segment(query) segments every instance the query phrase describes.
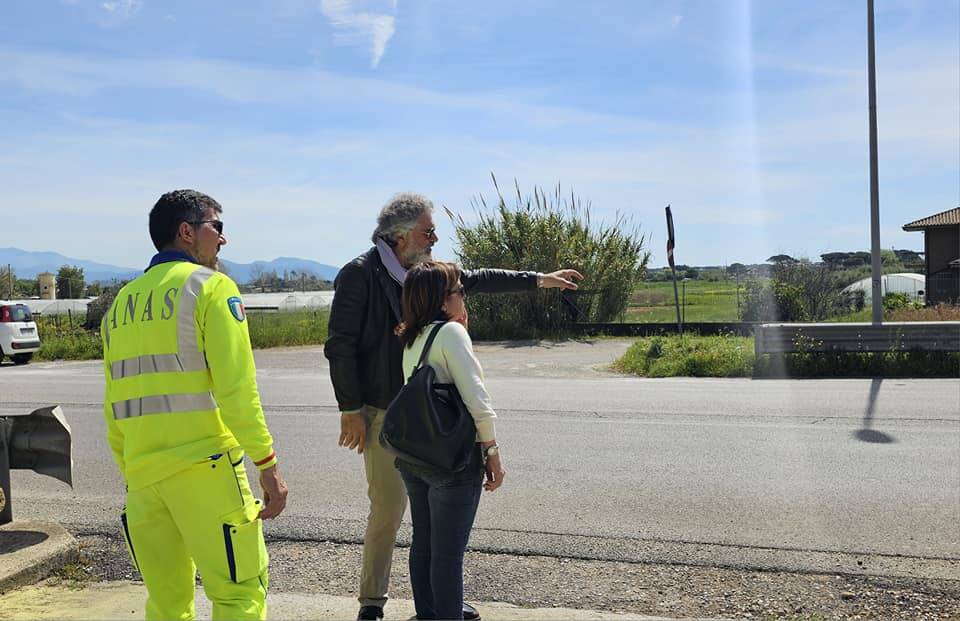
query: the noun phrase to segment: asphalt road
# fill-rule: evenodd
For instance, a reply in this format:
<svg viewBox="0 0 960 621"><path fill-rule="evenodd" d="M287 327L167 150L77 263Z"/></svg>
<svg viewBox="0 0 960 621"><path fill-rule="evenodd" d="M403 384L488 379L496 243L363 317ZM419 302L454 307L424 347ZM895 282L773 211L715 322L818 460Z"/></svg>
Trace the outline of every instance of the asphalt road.
<svg viewBox="0 0 960 621"><path fill-rule="evenodd" d="M498 433L508 473L503 489L483 497L471 545L486 550L624 560L887 574L960 578L960 380L857 380L641 379L615 375L601 368L625 349L629 341L601 340L587 343L478 345L478 351L498 416ZM320 347L257 351L262 398L291 494L287 512L267 530L271 538L359 541L366 513L361 457L337 447L338 415ZM113 529L124 489L106 448L102 415L102 362L62 362L0 367L0 415L60 402L74 431L74 491L54 480L18 470L13 473L15 518L54 519L84 533Z"/></svg>

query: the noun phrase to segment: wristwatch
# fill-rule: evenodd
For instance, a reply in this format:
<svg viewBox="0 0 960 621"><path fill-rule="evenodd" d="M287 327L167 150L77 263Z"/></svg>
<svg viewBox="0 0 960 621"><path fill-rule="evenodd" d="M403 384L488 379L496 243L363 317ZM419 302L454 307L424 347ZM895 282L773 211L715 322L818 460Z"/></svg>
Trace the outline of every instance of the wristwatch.
<svg viewBox="0 0 960 621"><path fill-rule="evenodd" d="M484 449L484 455L486 459L492 456L499 455L499 446L495 444Z"/></svg>

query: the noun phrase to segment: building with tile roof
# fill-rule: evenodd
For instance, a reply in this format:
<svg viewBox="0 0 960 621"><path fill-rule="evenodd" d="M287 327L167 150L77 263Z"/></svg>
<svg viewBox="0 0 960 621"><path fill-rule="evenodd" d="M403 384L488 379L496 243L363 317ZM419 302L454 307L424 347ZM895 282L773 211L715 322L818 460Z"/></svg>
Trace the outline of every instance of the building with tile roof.
<svg viewBox="0 0 960 621"><path fill-rule="evenodd" d="M943 302L956 304L960 303L960 207L938 213L906 224L902 227L904 231L922 231L924 235L924 243L926 274L926 285L925 298L928 306Z"/></svg>

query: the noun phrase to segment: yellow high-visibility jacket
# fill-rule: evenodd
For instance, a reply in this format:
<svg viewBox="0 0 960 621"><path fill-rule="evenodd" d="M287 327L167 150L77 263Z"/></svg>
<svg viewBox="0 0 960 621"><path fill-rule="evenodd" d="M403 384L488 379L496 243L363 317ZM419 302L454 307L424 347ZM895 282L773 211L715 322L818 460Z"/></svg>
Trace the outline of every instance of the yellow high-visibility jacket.
<svg viewBox="0 0 960 621"><path fill-rule="evenodd" d="M109 446L130 491L155 483L205 458L240 445L261 470L276 464L272 438L266 425L256 383L255 368L243 306L237 286L229 277L189 261L177 260L154 264L142 275L122 288L101 323L106 383L104 408Z"/></svg>

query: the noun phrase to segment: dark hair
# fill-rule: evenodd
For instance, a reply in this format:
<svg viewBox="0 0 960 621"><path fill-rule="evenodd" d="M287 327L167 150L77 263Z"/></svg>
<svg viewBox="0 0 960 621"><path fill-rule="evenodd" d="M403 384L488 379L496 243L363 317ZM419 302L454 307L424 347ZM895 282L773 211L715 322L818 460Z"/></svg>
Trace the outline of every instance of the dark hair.
<svg viewBox="0 0 960 621"><path fill-rule="evenodd" d="M404 282L402 298L402 321L395 331L404 347L409 348L427 325L433 321L450 319L442 309L445 299L456 286L460 278L461 271L458 266L452 263L430 261L415 265L408 271Z"/></svg>
<svg viewBox="0 0 960 621"><path fill-rule="evenodd" d="M207 209L213 209L216 214L222 213L222 206L210 196L194 190L175 190L162 195L151 209L149 217L149 229L152 240L157 250L162 251L176 240L180 224L184 222L196 223L204 219Z"/></svg>

